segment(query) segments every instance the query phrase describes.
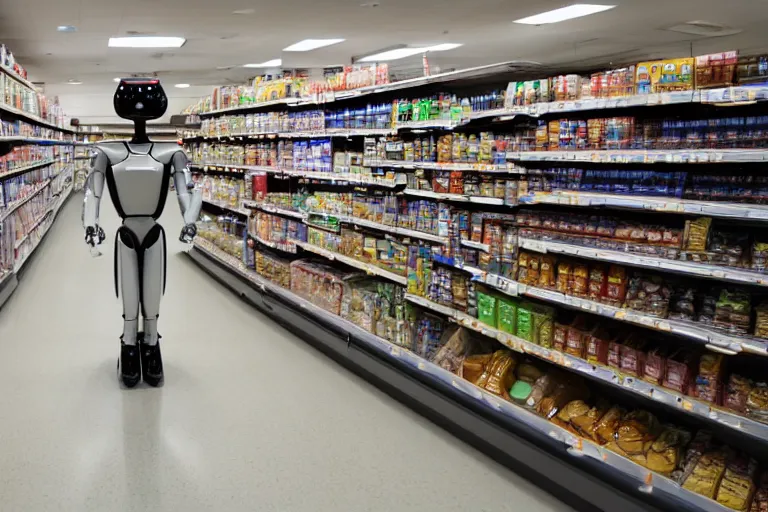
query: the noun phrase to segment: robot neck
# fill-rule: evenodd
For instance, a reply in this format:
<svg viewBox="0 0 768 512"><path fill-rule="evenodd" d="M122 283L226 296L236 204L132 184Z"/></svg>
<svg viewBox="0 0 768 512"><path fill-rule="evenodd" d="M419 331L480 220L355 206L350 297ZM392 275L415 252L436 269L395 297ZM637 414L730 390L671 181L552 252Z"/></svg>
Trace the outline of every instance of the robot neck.
<svg viewBox="0 0 768 512"><path fill-rule="evenodd" d="M134 120L134 134L131 143L138 144L146 144L150 142L146 132L146 120Z"/></svg>

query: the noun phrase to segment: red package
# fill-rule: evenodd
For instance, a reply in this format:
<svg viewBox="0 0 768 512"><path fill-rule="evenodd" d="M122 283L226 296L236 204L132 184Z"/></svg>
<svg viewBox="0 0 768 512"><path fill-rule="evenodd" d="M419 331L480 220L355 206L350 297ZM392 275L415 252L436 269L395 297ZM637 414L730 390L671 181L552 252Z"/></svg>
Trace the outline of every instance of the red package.
<svg viewBox="0 0 768 512"><path fill-rule="evenodd" d="M621 346L620 353L620 369L626 373L635 376L642 376L643 374L645 362L645 354L643 349L627 344Z"/></svg>
<svg viewBox="0 0 768 512"><path fill-rule="evenodd" d="M267 194L267 174L263 172L257 172L252 175L252 199L256 201L263 201Z"/></svg>
<svg viewBox="0 0 768 512"><path fill-rule="evenodd" d="M692 355L681 352L677 352L667 359L666 364L666 371L663 386L677 391L684 394L687 394L690 382L692 378L695 359Z"/></svg>
<svg viewBox="0 0 768 512"><path fill-rule="evenodd" d="M553 335L553 348L558 351L565 352L565 350L567 339L568 327L557 322L554 326Z"/></svg>
<svg viewBox="0 0 768 512"><path fill-rule="evenodd" d="M584 350L585 346L584 339L584 333L583 333L577 329L569 328L566 343L566 353L582 358L584 357Z"/></svg>
<svg viewBox="0 0 768 512"><path fill-rule="evenodd" d="M608 348L608 354L607 356L608 366L619 369L620 368L621 354L621 343L617 341L610 341Z"/></svg>
<svg viewBox="0 0 768 512"><path fill-rule="evenodd" d="M661 385L663 381L666 367L666 352L661 348L650 351L646 354L645 363L643 371L643 379L656 385Z"/></svg>
<svg viewBox="0 0 768 512"><path fill-rule="evenodd" d="M586 359L592 363L605 365L608 364L608 357L609 347L608 332L598 327L587 336L586 351Z"/></svg>

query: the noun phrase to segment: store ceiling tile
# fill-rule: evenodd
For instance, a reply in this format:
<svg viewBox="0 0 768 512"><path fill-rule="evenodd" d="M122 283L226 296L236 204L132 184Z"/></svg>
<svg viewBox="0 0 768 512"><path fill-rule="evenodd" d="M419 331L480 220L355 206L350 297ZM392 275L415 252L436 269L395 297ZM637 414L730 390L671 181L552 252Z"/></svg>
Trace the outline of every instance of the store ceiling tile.
<svg viewBox="0 0 768 512"><path fill-rule="evenodd" d="M285 67L313 67L350 62L352 57L372 53L398 44L427 45L447 42L464 43L460 48L431 56L432 67L445 69L512 60L531 61L554 67L584 68L616 65L656 56L681 56L733 49L757 50L768 45L762 30L768 20L768 3L763 0L735 0L727 3L714 0L611 0L618 7L605 12L543 27L514 24L514 20L562 6L561 0L514 2L506 0L476 0L472 2L446 2L442 0L378 0L378 6L358 0L286 0L258 3L246 0L131 0L27 0L4 3L0 29L2 39L28 69L31 78L53 88L75 76L86 84L101 84L106 90L112 88L115 74L155 72L167 82L206 85L240 82L254 73L240 65L282 58ZM184 36L188 41L185 47L171 51L107 49L108 37L135 34ZM743 31L732 36L707 38L665 30L669 26L697 20L710 21ZM282 49L302 38L347 38L344 43L308 52L286 53ZM57 25L75 25L77 33L56 32ZM255 10L251 14L232 14L246 8ZM417 67L420 56L410 58Z"/></svg>

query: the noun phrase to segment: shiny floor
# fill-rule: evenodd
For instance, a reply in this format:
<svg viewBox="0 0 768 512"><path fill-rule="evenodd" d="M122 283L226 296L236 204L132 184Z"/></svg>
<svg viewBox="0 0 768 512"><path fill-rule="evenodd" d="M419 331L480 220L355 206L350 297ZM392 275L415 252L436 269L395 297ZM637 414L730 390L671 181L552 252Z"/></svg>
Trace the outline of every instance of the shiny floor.
<svg viewBox="0 0 768 512"><path fill-rule="evenodd" d="M115 377L122 309L113 292L112 243L118 220L106 198L101 219L108 236L101 258L92 257L83 242L80 215L81 196L75 195L61 212L43 247L25 270L18 289L0 313L0 509L4 511L314 511L564 511L570 508L482 455L345 370L246 305L198 269L183 253L184 245L177 241L182 222L174 198L170 196L163 219L169 243L168 289L161 308L160 325L166 369L165 387L122 390Z"/></svg>

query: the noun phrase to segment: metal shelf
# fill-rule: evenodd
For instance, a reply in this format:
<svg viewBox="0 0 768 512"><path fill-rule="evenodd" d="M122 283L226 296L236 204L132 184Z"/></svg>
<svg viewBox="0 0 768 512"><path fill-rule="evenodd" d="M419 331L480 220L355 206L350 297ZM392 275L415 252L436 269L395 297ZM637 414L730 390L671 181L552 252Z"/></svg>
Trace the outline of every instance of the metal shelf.
<svg viewBox="0 0 768 512"><path fill-rule="evenodd" d="M670 197L628 196L611 194L573 191L556 191L549 193L533 193L520 198L520 204L552 204L572 206L596 206L644 210L663 212L711 216L716 217L749 220L768 220L768 206L744 203L720 202L715 202L679 199Z"/></svg>
<svg viewBox="0 0 768 512"><path fill-rule="evenodd" d="M666 494L681 500L691 509L713 512L725 512L729 510L715 501L682 488L677 482L653 472L598 445L575 435L527 409L507 401L480 388L408 350L364 330L352 323L328 312L265 279L246 267L242 262L224 253L205 240L196 239L194 248L217 262L233 274L251 283L254 288L262 293L278 297L303 314L308 314L347 333L348 339L384 355L390 362L407 367L416 375L422 376L426 381L438 382L454 396L458 396L495 416L500 415L513 424L538 434L563 447L573 457L572 461L588 459L601 471L617 473L633 483L636 489L641 489L649 499L663 500ZM408 299L413 301L415 296L407 295Z"/></svg>
<svg viewBox="0 0 768 512"><path fill-rule="evenodd" d="M246 216L246 217L250 215L250 211L242 208L234 207L229 204L211 200L202 200L203 203L215 206L221 209L223 209L242 215Z"/></svg>
<svg viewBox="0 0 768 512"><path fill-rule="evenodd" d="M475 163L430 162L374 159L365 159L362 165L366 167L380 167L410 169L421 169L451 171L476 172L507 174L519 174L524 173L524 170L515 168L513 164L506 163L498 164Z"/></svg>
<svg viewBox="0 0 768 512"><path fill-rule="evenodd" d="M768 149L751 149L736 149L662 150L591 150L569 151L532 151L506 152L507 159L521 161L563 161L605 163L632 163L645 164L660 163L683 164L708 163L732 163L763 162L768 160Z"/></svg>
<svg viewBox="0 0 768 512"><path fill-rule="evenodd" d="M258 242L270 248L281 251L293 254L297 253L296 244L292 241L285 243L280 243L267 240L260 237L254 233L249 232L249 236Z"/></svg>
<svg viewBox="0 0 768 512"><path fill-rule="evenodd" d="M49 178L44 181L36 190L29 195L22 199L18 200L13 203L8 205L5 209L0 209L0 222L2 222L7 218L15 211L22 206L39 194L43 190L50 185L52 179Z"/></svg>
<svg viewBox="0 0 768 512"><path fill-rule="evenodd" d="M0 102L0 110L18 117L37 125L44 126L68 133L76 133L72 130L58 126L30 113L12 107L4 103Z"/></svg>
<svg viewBox="0 0 768 512"><path fill-rule="evenodd" d="M456 202L463 202L480 204L503 206L505 203L504 199L480 196L472 196L460 194L443 193L407 188L403 191L406 195L430 198L438 200L442 200Z"/></svg>
<svg viewBox="0 0 768 512"><path fill-rule="evenodd" d="M768 441L768 425L731 411L713 406L707 403L635 377L623 374L617 369L591 362L572 355L544 347L487 325L465 313L412 294L406 294L406 299L422 307L442 314L464 327L494 339L515 352L527 354L561 367L581 373L589 378L653 400L673 409L710 421L714 421L739 432L763 441Z"/></svg>
<svg viewBox="0 0 768 512"><path fill-rule="evenodd" d="M56 163L61 160L57 158L56 159L46 160L41 161L27 165L23 167L11 170L4 173L0 173L0 180L17 175L22 174L43 167Z"/></svg>
<svg viewBox="0 0 768 512"><path fill-rule="evenodd" d="M613 250L606 250L566 243L518 237L518 244L520 248L542 253L551 253L564 254L589 259L624 264L705 278L722 280L731 282L764 286L768 286L768 274L728 267L687 261L669 259Z"/></svg>
<svg viewBox="0 0 768 512"><path fill-rule="evenodd" d="M37 224L23 239L25 241L34 230L37 229L47 216L48 214L52 212L52 218L50 223L45 227L43 232L35 246L19 261L15 265L14 271L17 275L29 259L39 247L55 221L59 211L69 198L72 192L72 184L66 187L67 191L52 208L50 208Z"/></svg>
<svg viewBox="0 0 768 512"><path fill-rule="evenodd" d="M334 260L364 271L369 274L376 275L405 286L407 283L407 278L381 268L375 265L363 262L356 259L331 251L325 249L306 242L294 241L295 244L305 250L324 257L330 260Z"/></svg>

